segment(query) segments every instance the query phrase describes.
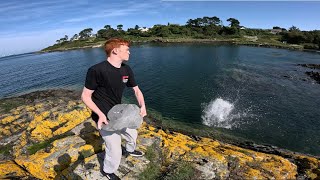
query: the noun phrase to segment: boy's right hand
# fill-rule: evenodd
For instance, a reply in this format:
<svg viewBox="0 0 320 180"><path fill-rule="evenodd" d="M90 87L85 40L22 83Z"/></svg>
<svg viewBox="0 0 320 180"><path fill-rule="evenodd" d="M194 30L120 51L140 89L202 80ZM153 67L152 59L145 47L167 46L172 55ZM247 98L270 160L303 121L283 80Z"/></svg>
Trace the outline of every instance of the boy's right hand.
<svg viewBox="0 0 320 180"><path fill-rule="evenodd" d="M97 127L100 131L104 122L105 125L109 124L108 123L106 116L104 114L100 114L102 115L99 115L99 118L97 123Z"/></svg>

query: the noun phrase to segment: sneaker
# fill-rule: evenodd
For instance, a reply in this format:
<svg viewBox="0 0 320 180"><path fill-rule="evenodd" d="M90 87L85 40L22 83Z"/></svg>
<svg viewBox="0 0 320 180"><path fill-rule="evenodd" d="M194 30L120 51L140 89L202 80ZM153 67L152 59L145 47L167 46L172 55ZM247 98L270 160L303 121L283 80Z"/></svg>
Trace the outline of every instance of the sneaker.
<svg viewBox="0 0 320 180"><path fill-rule="evenodd" d="M144 155L144 153L140 151L135 150L132 152L126 152L130 155L136 157L140 157Z"/></svg>
<svg viewBox="0 0 320 180"><path fill-rule="evenodd" d="M109 180L121 180L118 176L113 173L104 173L104 177L105 175L108 179Z"/></svg>

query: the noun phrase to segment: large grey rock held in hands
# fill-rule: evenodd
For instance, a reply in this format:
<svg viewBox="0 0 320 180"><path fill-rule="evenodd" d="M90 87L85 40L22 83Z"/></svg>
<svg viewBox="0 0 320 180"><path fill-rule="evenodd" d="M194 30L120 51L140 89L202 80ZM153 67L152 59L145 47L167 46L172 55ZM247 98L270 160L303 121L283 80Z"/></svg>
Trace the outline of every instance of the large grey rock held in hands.
<svg viewBox="0 0 320 180"><path fill-rule="evenodd" d="M143 119L140 115L140 109L137 105L133 104L120 104L116 105L108 112L107 117L109 121L108 120L109 125L103 125L102 128L103 130L112 131L120 130L124 128L127 128L136 129L140 127L142 123Z"/></svg>

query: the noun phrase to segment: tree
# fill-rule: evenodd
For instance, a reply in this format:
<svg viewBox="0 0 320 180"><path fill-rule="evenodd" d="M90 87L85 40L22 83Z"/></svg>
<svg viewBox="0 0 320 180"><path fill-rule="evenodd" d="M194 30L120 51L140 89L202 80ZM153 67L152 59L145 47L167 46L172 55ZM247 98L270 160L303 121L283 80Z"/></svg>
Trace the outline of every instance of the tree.
<svg viewBox="0 0 320 180"><path fill-rule="evenodd" d="M138 30L140 27L137 25L135 25L135 28L133 29Z"/></svg>
<svg viewBox="0 0 320 180"><path fill-rule="evenodd" d="M222 21L220 20L221 19L215 16L213 17L211 17L210 20L211 23L209 24L213 24L217 26L221 26L222 25Z"/></svg>
<svg viewBox="0 0 320 180"><path fill-rule="evenodd" d="M111 26L110 25L106 25L103 27L107 30L111 29Z"/></svg>
<svg viewBox="0 0 320 180"><path fill-rule="evenodd" d="M78 34L74 34L70 40L71 41L77 40L79 38Z"/></svg>
<svg viewBox="0 0 320 180"><path fill-rule="evenodd" d="M97 37L100 38L105 38L106 34L108 31L107 29L101 29L97 31Z"/></svg>
<svg viewBox="0 0 320 180"><path fill-rule="evenodd" d="M121 24L117 25L117 27L118 31L122 31L123 26L124 25Z"/></svg>
<svg viewBox="0 0 320 180"><path fill-rule="evenodd" d="M282 29L278 26L274 26L273 29Z"/></svg>
<svg viewBox="0 0 320 180"><path fill-rule="evenodd" d="M236 19L234 18L230 18L226 20L229 22L230 22L230 27L234 27L239 28L240 26L240 22Z"/></svg>
<svg viewBox="0 0 320 180"><path fill-rule="evenodd" d="M90 37L92 33L93 28L92 30L92 28L87 28L83 30L82 30L79 34L80 39L86 39Z"/></svg>
<svg viewBox="0 0 320 180"><path fill-rule="evenodd" d="M300 29L295 26L293 26L289 28L289 32L300 32Z"/></svg>

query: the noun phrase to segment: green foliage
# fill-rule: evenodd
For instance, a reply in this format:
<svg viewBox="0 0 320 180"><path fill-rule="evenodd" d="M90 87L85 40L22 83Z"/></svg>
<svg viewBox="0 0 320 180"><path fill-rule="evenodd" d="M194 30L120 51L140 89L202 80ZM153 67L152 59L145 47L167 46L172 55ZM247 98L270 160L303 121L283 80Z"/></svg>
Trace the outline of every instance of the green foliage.
<svg viewBox="0 0 320 180"><path fill-rule="evenodd" d="M137 179L148 180L154 180L158 179L175 180L194 179L195 175L195 170L191 163L183 161L178 161L173 163L173 164L164 160L165 159L162 153L161 149L159 149L158 145L155 143L148 147L146 151L145 156L150 162L148 166L143 172L139 174L139 178Z"/></svg>
<svg viewBox="0 0 320 180"><path fill-rule="evenodd" d="M171 167L167 173L166 177L165 177L162 179L169 180L182 180L197 179L196 174L196 170L195 169L190 162L180 161L178 161Z"/></svg>
<svg viewBox="0 0 320 180"><path fill-rule="evenodd" d="M4 146L0 146L0 154L2 154L6 156L10 155L10 151L12 148L12 144L8 144Z"/></svg>
<svg viewBox="0 0 320 180"><path fill-rule="evenodd" d="M240 27L240 23L239 20L238 20L234 18L230 18L226 20L229 22L230 22L230 27L239 28Z"/></svg>
<svg viewBox="0 0 320 180"><path fill-rule="evenodd" d="M0 101L0 112L3 113L9 113L10 111L11 110L18 107L19 106L23 105L24 103L25 102L21 99L22 100L18 99L4 99Z"/></svg>
<svg viewBox="0 0 320 180"><path fill-rule="evenodd" d="M161 174L161 164L159 156L159 152L156 151L156 145L155 143L153 144L147 148L146 153L145 151L145 156L150 162L148 166L143 172L139 174L139 178L137 179L148 180L152 180L159 179L159 177Z"/></svg>
<svg viewBox="0 0 320 180"><path fill-rule="evenodd" d="M79 35L80 39L85 39L89 38L92 33L93 28L92 30L92 28L87 28L79 32Z"/></svg>
<svg viewBox="0 0 320 180"><path fill-rule="evenodd" d="M159 164L157 163L150 162L147 168L141 173L139 175L138 179L145 180L152 180L159 179L160 173L161 175L161 170Z"/></svg>
<svg viewBox="0 0 320 180"><path fill-rule="evenodd" d="M241 28L239 19L233 18L228 18L229 26L223 26L221 19L215 16L211 17L206 16L201 18L189 19L185 25L172 24L168 23L167 25L156 24L146 32L142 32L137 24L133 28L129 28L125 31L122 24L117 25L117 29L113 29L110 25L105 25L103 29L98 30L95 39L91 40L92 28L87 28L83 30L78 34L76 34L68 41L68 37L66 34L64 38L58 39L56 44L43 50L45 51L56 50L62 50L71 49L77 47L83 47L95 45L100 43L102 44L104 40L116 37L121 37L133 41L151 41L162 38L164 41L177 42L182 39L189 41L196 39L215 39L220 38L220 40L225 41L230 40L237 43L243 41L243 36L256 36L263 40L262 42L273 43L269 46L284 47L291 48L290 44L307 44L305 48L319 48L320 44L320 34L318 30L312 31L302 31L297 27L294 26L290 27L288 31L280 26L274 26L272 30L278 30L278 32L273 32L282 37L274 39L260 38L262 36L271 36L271 30L267 29L259 29ZM283 42L290 43L280 45ZM247 42L243 43L247 45Z"/></svg>
<svg viewBox="0 0 320 180"><path fill-rule="evenodd" d="M28 154L30 155L34 154L38 151L45 148L50 147L51 143L58 139L62 139L63 138L71 135L70 133L66 133L62 135L55 136L52 138L48 140L35 144L32 145L27 148Z"/></svg>

